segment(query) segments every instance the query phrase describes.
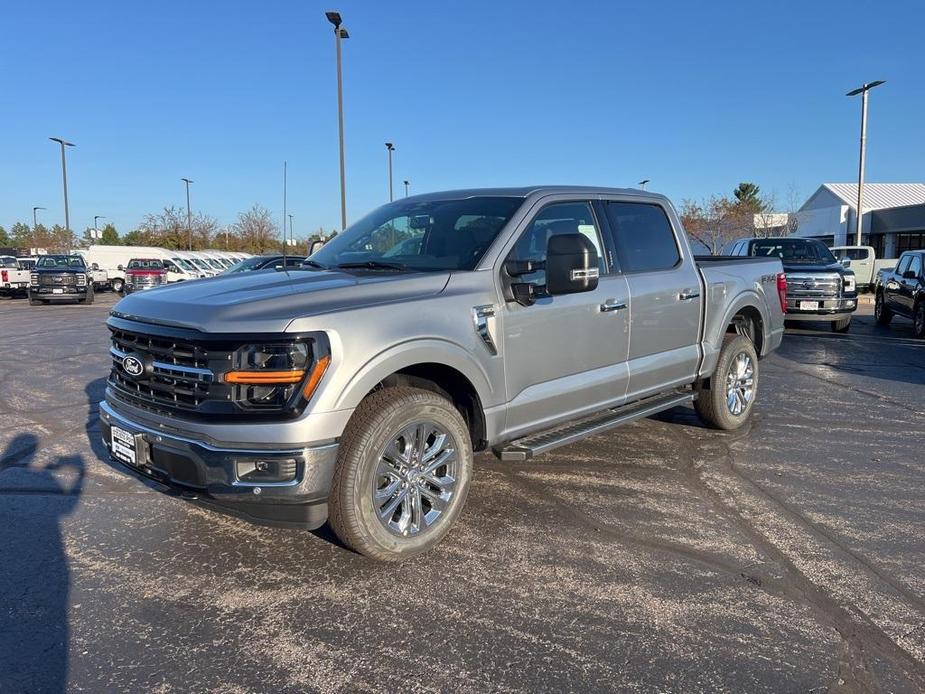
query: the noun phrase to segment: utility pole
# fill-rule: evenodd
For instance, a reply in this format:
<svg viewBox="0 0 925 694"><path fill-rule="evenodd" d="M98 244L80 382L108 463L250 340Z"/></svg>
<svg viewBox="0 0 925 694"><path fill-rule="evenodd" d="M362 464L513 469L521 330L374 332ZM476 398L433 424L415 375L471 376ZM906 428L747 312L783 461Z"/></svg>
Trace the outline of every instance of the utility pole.
<svg viewBox="0 0 925 694"><path fill-rule="evenodd" d="M335 11L330 11L325 13L329 22L333 23L336 42L337 97L338 105L339 147L340 171L341 205L341 214L342 230L346 228L346 218L345 165L344 142L343 90L342 71L342 52L341 41L350 37L347 30L341 26L342 22L341 14Z"/></svg>
<svg viewBox="0 0 925 694"><path fill-rule="evenodd" d="M100 238L98 227L98 223L97 220L101 218L106 218L105 216L95 215L94 218L94 239L96 240Z"/></svg>
<svg viewBox="0 0 925 694"><path fill-rule="evenodd" d="M68 233L71 240L73 246L73 236L71 232L69 221L69 210L66 167L66 161L65 148L77 146L75 144L56 137L50 137L49 139L59 143L61 147L61 155L64 199L65 217L65 228Z"/></svg>
<svg viewBox="0 0 925 694"><path fill-rule="evenodd" d="M883 84L886 80L879 80L864 84L858 88L850 91L845 95L851 97L861 94L862 98L862 103L859 163L856 219L856 245L862 245L863 218L863 194L866 154L866 141L868 102L868 92L872 89Z"/></svg>
<svg viewBox="0 0 925 694"><path fill-rule="evenodd" d="M388 166L389 188L389 201L392 202L394 198L393 197L393 184L392 161L392 153L394 150L394 145L390 142L386 142L385 145L387 149L388 153Z"/></svg>
<svg viewBox="0 0 925 694"><path fill-rule="evenodd" d="M181 178L182 181L185 182L186 188L187 209L188 227L188 250L192 251L192 237L191 218L190 195L190 184L194 182L187 178Z"/></svg>

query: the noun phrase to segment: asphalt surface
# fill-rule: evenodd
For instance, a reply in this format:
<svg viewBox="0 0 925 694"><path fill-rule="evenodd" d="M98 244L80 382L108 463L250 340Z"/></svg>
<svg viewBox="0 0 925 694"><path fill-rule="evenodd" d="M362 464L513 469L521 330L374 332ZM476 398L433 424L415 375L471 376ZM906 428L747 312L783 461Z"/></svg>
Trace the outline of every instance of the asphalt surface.
<svg viewBox="0 0 925 694"><path fill-rule="evenodd" d="M414 689L424 691L923 691L925 675L925 343L913 340L907 320L880 329L864 311L846 336L811 327L789 331L779 352L762 362L759 400L751 426L731 435L704 430L690 408L681 408L550 454L530 464L501 464L489 455L479 455L468 503L458 525L438 550L402 566L377 564L339 547L329 534L258 527L159 492L108 461L98 438L97 412L108 367L106 317L113 295L98 295L96 305L30 308L24 300L0 300L0 691L313 691Z"/></svg>

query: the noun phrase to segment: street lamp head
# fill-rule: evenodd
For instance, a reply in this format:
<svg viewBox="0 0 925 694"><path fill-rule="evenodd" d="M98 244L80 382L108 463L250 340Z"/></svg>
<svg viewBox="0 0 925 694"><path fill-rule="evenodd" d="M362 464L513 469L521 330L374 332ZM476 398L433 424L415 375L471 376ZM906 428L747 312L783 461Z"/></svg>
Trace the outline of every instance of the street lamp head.
<svg viewBox="0 0 925 694"><path fill-rule="evenodd" d="M390 151L394 150L394 146L393 143L389 142L386 142L385 144L386 148Z"/></svg>
<svg viewBox="0 0 925 694"><path fill-rule="evenodd" d="M344 28L341 28L337 30L337 35L342 39L348 39L349 35L348 31Z"/></svg>
<svg viewBox="0 0 925 694"><path fill-rule="evenodd" d="M336 11L326 11L325 15L329 22L334 25L336 31L342 23L342 19L340 13Z"/></svg>
<svg viewBox="0 0 925 694"><path fill-rule="evenodd" d="M34 212L40 210L45 210L48 209L43 207L37 206L36 206L32 208Z"/></svg>
<svg viewBox="0 0 925 694"><path fill-rule="evenodd" d="M405 186L406 186L410 185L410 181L408 180L404 180L403 182Z"/></svg>
<svg viewBox="0 0 925 694"><path fill-rule="evenodd" d="M181 178L180 180L185 182L188 185L193 183L193 180L186 178Z"/></svg>
<svg viewBox="0 0 925 694"><path fill-rule="evenodd" d="M650 179L644 179L640 181L637 184L643 186L650 182Z"/></svg>
<svg viewBox="0 0 925 694"><path fill-rule="evenodd" d="M858 88L852 90L847 93L846 96L855 96L861 94L885 83L885 80L877 80L870 83L867 83Z"/></svg>
<svg viewBox="0 0 925 694"><path fill-rule="evenodd" d="M63 146L68 146L72 147L76 146L75 144L67 141L61 138L55 137L49 137L50 140L60 143Z"/></svg>

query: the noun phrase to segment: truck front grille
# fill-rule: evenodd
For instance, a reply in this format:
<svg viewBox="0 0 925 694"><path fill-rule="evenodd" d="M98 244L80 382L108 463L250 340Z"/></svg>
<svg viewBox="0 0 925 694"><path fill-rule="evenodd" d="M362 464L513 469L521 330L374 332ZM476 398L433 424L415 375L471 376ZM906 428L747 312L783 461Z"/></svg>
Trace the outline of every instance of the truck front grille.
<svg viewBox="0 0 925 694"><path fill-rule="evenodd" d="M149 288L159 286L163 284L163 279L162 275L150 274L145 274L143 275L132 275L127 278L127 282L134 288Z"/></svg>
<svg viewBox="0 0 925 694"><path fill-rule="evenodd" d="M39 276L39 285L47 287L66 286L76 285L76 274L64 273L58 274L50 273L41 273Z"/></svg>
<svg viewBox="0 0 925 694"><path fill-rule="evenodd" d="M816 275L812 274L786 274L787 286L787 297L795 299L823 299L839 297L841 288L841 277L837 274Z"/></svg>
<svg viewBox="0 0 925 694"><path fill-rule="evenodd" d="M116 393L131 404L161 412L181 411L192 412L227 412L231 394L231 387L218 381L215 376L217 369L226 370L230 361L231 351L207 348L187 341L112 329L112 342L110 353L113 361L108 383ZM123 367L123 361L127 355L137 356L145 365L145 371L140 377L132 378Z"/></svg>

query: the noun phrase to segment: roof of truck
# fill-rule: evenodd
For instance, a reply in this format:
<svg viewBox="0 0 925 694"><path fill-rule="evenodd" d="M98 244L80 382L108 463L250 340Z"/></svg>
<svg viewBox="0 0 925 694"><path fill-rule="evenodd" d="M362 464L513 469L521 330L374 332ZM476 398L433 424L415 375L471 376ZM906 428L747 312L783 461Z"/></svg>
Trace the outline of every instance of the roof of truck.
<svg viewBox="0 0 925 694"><path fill-rule="evenodd" d="M633 188L616 188L592 186L560 185L536 185L534 186L477 188L440 191L411 196L407 198L401 198L395 202L410 200L417 200L421 201L473 197L521 197L525 198L537 193L554 194L562 193L569 194L594 195L609 194L628 195L653 198L663 198L660 194Z"/></svg>

